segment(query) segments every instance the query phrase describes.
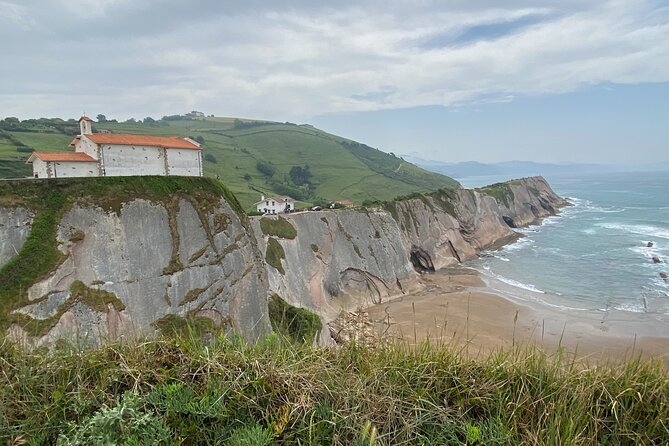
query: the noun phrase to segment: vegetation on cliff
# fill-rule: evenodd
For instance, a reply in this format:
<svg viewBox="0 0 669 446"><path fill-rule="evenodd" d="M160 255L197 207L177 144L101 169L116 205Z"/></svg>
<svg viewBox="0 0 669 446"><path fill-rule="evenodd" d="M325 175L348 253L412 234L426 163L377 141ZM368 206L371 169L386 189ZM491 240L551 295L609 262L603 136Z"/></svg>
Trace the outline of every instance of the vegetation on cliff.
<svg viewBox="0 0 669 446"><path fill-rule="evenodd" d="M63 345L53 352L27 351L5 342L0 344L0 444L152 444L175 445L224 444L235 445L322 444L345 445L444 444L485 445L666 444L669 440L669 375L658 365L633 360L619 366L586 367L558 354L551 357L532 349L503 352L486 359L470 360L451 348L441 348L425 344L413 349L397 343L369 349L350 344L337 349L314 348L308 344L293 344L274 336L252 347L235 338L215 337L207 343L191 337L108 345L97 350L83 351Z"/></svg>

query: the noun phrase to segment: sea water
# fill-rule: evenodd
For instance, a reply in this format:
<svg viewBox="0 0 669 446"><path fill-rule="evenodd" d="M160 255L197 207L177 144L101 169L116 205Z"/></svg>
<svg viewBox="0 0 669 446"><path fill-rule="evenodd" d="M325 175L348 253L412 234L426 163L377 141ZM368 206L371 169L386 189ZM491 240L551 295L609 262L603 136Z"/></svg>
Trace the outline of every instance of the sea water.
<svg viewBox="0 0 669 446"><path fill-rule="evenodd" d="M484 252L481 258L467 263L471 267L478 270L507 292L521 299L534 300L547 305L576 310L619 310L627 312L653 314L664 320L669 313L669 285L660 276L661 272L669 272L669 172L640 172L546 177L556 193L572 202L573 206L563 208L558 216L546 218L538 224L517 230L525 237L496 251ZM475 187L503 180L499 178L473 177L460 179L465 187ZM653 263L654 256L660 259L663 263Z"/></svg>

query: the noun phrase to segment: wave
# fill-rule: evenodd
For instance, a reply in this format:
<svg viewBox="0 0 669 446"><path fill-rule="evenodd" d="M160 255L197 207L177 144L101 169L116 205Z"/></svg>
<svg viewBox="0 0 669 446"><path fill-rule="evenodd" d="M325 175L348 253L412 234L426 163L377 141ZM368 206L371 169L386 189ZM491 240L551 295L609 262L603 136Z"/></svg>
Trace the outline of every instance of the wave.
<svg viewBox="0 0 669 446"><path fill-rule="evenodd" d="M613 308L620 311L624 311L636 313L646 313L646 305L642 302L629 302L623 303L618 305Z"/></svg>
<svg viewBox="0 0 669 446"><path fill-rule="evenodd" d="M523 238L520 238L519 240L514 243L507 245L502 248L502 251L508 252L513 251L515 251L523 249L532 245L536 242L535 241L527 237Z"/></svg>
<svg viewBox="0 0 669 446"><path fill-rule="evenodd" d="M640 225L616 223L598 223L595 225L603 228L614 230L658 238L669 239L669 229L661 228L649 225Z"/></svg>
<svg viewBox="0 0 669 446"><path fill-rule="evenodd" d="M536 293L545 294L545 291L541 290L537 288L531 284L527 284L502 276L498 274L492 273L492 275L495 279L514 287L519 288Z"/></svg>
<svg viewBox="0 0 669 446"><path fill-rule="evenodd" d="M495 258L505 262L509 262L511 260L507 258L500 255L492 254L490 255Z"/></svg>

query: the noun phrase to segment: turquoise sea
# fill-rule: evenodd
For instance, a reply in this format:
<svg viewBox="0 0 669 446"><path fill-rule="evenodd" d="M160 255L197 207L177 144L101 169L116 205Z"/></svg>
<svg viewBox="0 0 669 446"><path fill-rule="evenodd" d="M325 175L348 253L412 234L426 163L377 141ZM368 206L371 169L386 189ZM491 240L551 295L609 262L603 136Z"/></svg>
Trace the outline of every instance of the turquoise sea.
<svg viewBox="0 0 669 446"><path fill-rule="evenodd" d="M669 314L669 285L659 275L669 271L669 172L635 172L545 177L558 194L569 199L574 205L563 209L560 215L545 219L539 224L518 230L525 236L516 242L497 251L486 252L482 257L467 264L505 289L501 290L522 299L540 302L547 305L576 310L615 310L652 315L664 321ZM472 177L459 179L465 187L475 187L504 180L509 178ZM653 263L653 256L658 257L663 263Z"/></svg>

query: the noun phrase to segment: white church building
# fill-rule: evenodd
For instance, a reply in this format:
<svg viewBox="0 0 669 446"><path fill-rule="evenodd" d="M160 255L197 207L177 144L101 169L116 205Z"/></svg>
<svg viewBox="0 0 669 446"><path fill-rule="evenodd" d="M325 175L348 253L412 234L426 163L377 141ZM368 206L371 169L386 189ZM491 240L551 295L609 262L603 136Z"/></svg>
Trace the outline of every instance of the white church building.
<svg viewBox="0 0 669 446"><path fill-rule="evenodd" d="M69 145L74 147L74 152L33 152L26 162L32 164L34 178L88 177L97 176L127 176L152 175L203 176L202 157L202 146L190 138L106 133L93 133L91 124L92 120L86 116L82 116L79 121L81 133Z"/></svg>

